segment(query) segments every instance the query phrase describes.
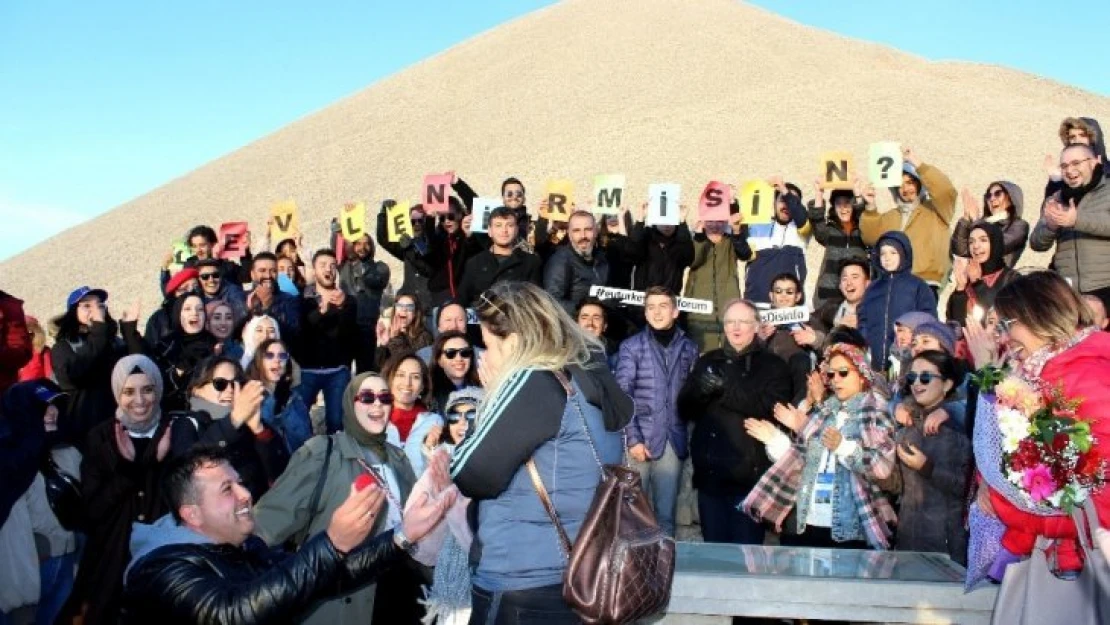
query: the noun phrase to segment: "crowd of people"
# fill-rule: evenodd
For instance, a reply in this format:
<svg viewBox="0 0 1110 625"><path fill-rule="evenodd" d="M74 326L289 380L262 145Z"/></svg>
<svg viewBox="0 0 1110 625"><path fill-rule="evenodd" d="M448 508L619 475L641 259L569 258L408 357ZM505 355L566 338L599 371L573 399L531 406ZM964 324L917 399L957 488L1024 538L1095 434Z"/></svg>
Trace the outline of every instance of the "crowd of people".
<svg viewBox="0 0 1110 625"><path fill-rule="evenodd" d="M1084 400L1077 413L1095 432L1097 456L1110 462L1110 421L1096 409L1110 399L1110 188L1102 130L1092 118L1068 118L1059 126L1062 151L1049 159L1041 215L1028 212L1022 188L1004 179L962 194L941 168L906 148L900 185L886 192L867 184L829 192L816 183L808 202L798 186L773 177L776 207L772 224L747 224L734 201L729 220L646 226L642 206L603 216L576 207L564 222L534 217L521 180L506 178L486 232L472 231L474 189L456 176L446 213L411 206L411 234L390 241L384 205L374 234L346 242L333 221L326 245L310 250L299 236L248 250L238 261L221 257L215 229L201 224L186 234L192 256L175 272L169 254L157 279L165 298L140 327L144 312L97 287L76 286L55 318L31 317L16 297L0 292L0 541L0 623L221 622L466 623L577 622L560 591L566 562L528 467L536 468L572 541L584 521L604 464L626 463L637 470L661 528L675 536L690 518L708 542L936 552L968 566L969 580L1001 580L1005 565L1029 555L1037 534L1059 539L1064 574L1084 567L1069 518L1029 511L995 484L997 423L982 412L975 372L1002 363ZM768 309L808 308L808 322L766 323ZM1021 254L1054 248L1050 270L1023 270ZM640 291L642 304L591 296L598 286ZM1092 493L1101 525L1110 526L1110 493ZM681 297L712 302L710 312L681 312ZM403 264L403 276L392 276L377 247ZM1001 538L996 527L1022 527L1021 539Z"/></svg>

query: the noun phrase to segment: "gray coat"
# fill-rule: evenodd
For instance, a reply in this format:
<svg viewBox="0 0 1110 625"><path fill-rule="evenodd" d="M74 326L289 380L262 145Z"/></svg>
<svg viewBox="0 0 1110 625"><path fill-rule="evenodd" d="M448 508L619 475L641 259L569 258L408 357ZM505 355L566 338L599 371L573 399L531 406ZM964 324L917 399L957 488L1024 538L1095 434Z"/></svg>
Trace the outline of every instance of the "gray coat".
<svg viewBox="0 0 1110 625"><path fill-rule="evenodd" d="M255 506L256 534L271 546L283 544L288 538L300 536L307 527L309 537L326 530L334 512L348 497L351 485L362 470L357 460L364 457L363 448L344 432L333 434L335 440L328 468L328 475L323 488L317 511L309 511L310 500L325 463L327 436L316 436L303 445L293 456L285 472ZM308 625L366 625L373 615L376 586L372 584L319 603L302 622ZM403 506L417 479L403 450L387 443L387 463L397 480ZM382 532L387 513L384 505L371 532L372 536Z"/></svg>
<svg viewBox="0 0 1110 625"><path fill-rule="evenodd" d="M1052 259L1052 268L1071 281L1074 287L1081 292L1086 293L1110 286L1110 185L1104 177L1083 196L1078 205L1077 223L1071 228L1050 229L1042 216L1030 236L1030 249L1040 252L1048 251L1055 242L1057 247Z"/></svg>
<svg viewBox="0 0 1110 625"><path fill-rule="evenodd" d="M942 426L936 436L924 436L922 430L923 417L915 413L913 426L900 431L897 436L899 444L913 444L927 457L926 465L919 470L911 469L900 462L897 469L901 472L902 492L898 512L897 549L903 551L918 551L946 553L955 561L966 566L968 538L964 523L968 482L971 476L972 450L970 439L958 424L960 415L950 415L949 422ZM945 405L950 412L955 405L963 408L963 402L951 402Z"/></svg>

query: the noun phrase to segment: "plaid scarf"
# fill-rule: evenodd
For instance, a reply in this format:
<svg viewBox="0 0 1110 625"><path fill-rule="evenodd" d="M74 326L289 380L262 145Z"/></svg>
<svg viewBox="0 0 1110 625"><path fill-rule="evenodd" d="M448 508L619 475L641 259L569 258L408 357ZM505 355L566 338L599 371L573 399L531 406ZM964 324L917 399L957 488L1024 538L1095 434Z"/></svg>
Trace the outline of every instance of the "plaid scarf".
<svg viewBox="0 0 1110 625"><path fill-rule="evenodd" d="M878 549L889 549L891 533L888 525L896 522L896 514L880 488L870 480L888 477L894 466L895 447L893 423L886 409L887 400L882 393L873 390L866 393L851 417L860 421L861 440L855 453L844 462L850 467L850 493L844 493L853 497L860 524L870 545ZM787 452L765 473L740 505L740 509L758 521L772 521L777 531L781 531L783 522L796 505L807 463L807 449L810 441L820 446L820 434L841 408L841 403L833 396L812 412L801 434ZM804 520L798 518L799 531L804 530Z"/></svg>

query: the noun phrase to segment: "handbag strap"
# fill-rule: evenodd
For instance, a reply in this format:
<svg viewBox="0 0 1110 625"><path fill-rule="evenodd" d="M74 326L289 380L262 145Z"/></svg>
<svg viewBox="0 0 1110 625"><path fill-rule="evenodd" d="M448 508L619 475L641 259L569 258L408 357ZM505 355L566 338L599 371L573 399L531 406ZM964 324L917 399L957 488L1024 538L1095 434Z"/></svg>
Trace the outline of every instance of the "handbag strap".
<svg viewBox="0 0 1110 625"><path fill-rule="evenodd" d="M572 544L559 518L554 505L546 489L543 484L542 479L536 466L534 461L531 457L526 464L533 486L537 493L540 499L542 504L553 523L557 532L561 549L564 557L569 558L572 548Z"/></svg>
<svg viewBox="0 0 1110 625"><path fill-rule="evenodd" d="M334 439L332 435L327 435L326 451L323 464L312 494L308 510L313 517L319 513L318 507L320 502L329 471L330 459L332 455Z"/></svg>
<svg viewBox="0 0 1110 625"><path fill-rule="evenodd" d="M1099 525L1097 512L1091 499L1087 497L1082 506L1073 509L1071 517L1076 526L1078 540L1087 557L1091 557L1094 551L1098 551L1098 545L1094 538Z"/></svg>

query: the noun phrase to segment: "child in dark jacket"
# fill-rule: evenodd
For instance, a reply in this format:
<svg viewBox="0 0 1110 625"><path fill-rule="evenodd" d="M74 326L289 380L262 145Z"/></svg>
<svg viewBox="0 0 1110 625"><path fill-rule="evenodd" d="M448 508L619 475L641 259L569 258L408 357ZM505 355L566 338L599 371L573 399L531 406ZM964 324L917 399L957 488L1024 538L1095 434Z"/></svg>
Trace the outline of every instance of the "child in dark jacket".
<svg viewBox="0 0 1110 625"><path fill-rule="evenodd" d="M859 325L870 347L872 367L883 369L890 353L890 346L894 338L894 322L903 314L916 311L936 315L937 304L935 295L926 283L911 272L913 261L912 247L907 236L900 231L890 231L880 236L872 252L872 262L876 266L879 277L871 282L866 291L858 312Z"/></svg>

